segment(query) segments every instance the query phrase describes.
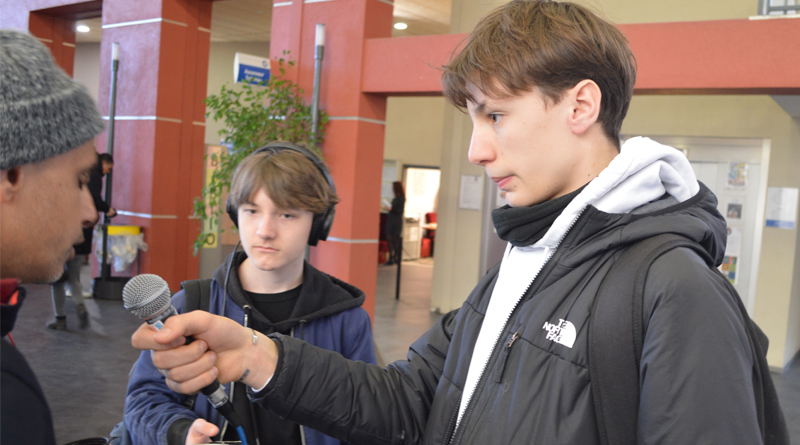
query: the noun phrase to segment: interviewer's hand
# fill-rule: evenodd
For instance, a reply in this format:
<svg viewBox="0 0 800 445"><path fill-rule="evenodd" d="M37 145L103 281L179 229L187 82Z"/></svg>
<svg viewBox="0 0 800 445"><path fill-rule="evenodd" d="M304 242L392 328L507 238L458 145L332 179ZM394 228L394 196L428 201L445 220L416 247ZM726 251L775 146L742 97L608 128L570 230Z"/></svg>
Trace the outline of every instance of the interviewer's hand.
<svg viewBox="0 0 800 445"><path fill-rule="evenodd" d="M194 311L189 313L169 317L161 331L157 331L145 323L132 335L132 343L135 348L142 350L153 350L152 359L154 366L165 375L167 385L175 392L186 394L194 394L217 378L221 384L240 379L245 376L242 382L254 388L261 388L274 373L277 362L277 347L273 341L264 335L258 334L258 343L254 345L251 331L232 320L203 311ZM196 341L186 345L185 336L193 336Z"/></svg>
<svg viewBox="0 0 800 445"><path fill-rule="evenodd" d="M186 437L185 445L192 445L210 443L212 437L219 433L219 428L215 425L203 419L198 418L191 425Z"/></svg>

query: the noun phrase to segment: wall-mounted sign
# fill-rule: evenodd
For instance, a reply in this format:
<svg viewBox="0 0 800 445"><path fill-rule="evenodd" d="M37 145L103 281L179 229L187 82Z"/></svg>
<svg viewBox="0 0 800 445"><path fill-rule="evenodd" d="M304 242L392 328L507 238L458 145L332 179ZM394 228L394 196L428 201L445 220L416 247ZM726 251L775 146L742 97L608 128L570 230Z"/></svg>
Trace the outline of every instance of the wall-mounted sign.
<svg viewBox="0 0 800 445"><path fill-rule="evenodd" d="M769 187L767 194L766 217L766 226L784 229L794 229L797 217L798 195L798 188L777 188Z"/></svg>
<svg viewBox="0 0 800 445"><path fill-rule="evenodd" d="M237 52L235 55L234 66L234 78L236 83L247 83L256 84L269 81L270 77L270 59L264 58Z"/></svg>
<svg viewBox="0 0 800 445"><path fill-rule="evenodd" d="M461 175L461 180L459 198L459 209L480 210L481 206L483 183L483 175Z"/></svg>

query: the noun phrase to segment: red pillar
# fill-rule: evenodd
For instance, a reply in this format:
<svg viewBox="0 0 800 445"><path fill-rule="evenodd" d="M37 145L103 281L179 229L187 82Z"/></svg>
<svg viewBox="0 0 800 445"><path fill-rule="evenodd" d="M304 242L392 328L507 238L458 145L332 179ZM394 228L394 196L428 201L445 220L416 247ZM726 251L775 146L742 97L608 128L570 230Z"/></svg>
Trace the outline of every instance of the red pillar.
<svg viewBox="0 0 800 445"><path fill-rule="evenodd" d="M120 42L120 68L118 76L114 154L115 162L112 205L124 212L114 220L114 224L129 224L142 226L150 250L142 255L142 271L161 275L175 291L183 280L197 278L199 259L192 254L192 243L199 232L199 224L192 218L194 197L200 195L203 183L204 125L206 87L210 44L211 0L18 0L4 3L0 15L0 28L28 29L51 49L58 64L71 75L74 61L74 18L94 15L102 8L103 24L99 108L102 115L109 115L111 42ZM97 137L97 151L104 152L107 145L107 131Z"/></svg>
<svg viewBox="0 0 800 445"><path fill-rule="evenodd" d="M74 28L74 21L66 18L48 15L40 12L31 12L29 20L29 32L36 37L50 49L56 62L69 76L73 75L76 34Z"/></svg>
<svg viewBox="0 0 800 445"><path fill-rule="evenodd" d="M332 117L326 129L323 152L334 179L341 202L337 205L336 217L329 239L311 250L311 261L317 268L357 286L367 294L365 309L373 315L376 286L380 197L386 105L386 96L361 93L365 39L391 36L393 8L391 2L379 0L342 0L334 2L305 3L301 0L276 3L273 12L271 43L271 58L283 57L283 50L290 51L288 58L297 62L296 68L286 74L305 90L309 101L313 85L315 41L315 27L318 22L327 25L320 99L320 106Z"/></svg>
<svg viewBox="0 0 800 445"><path fill-rule="evenodd" d="M120 64L117 81L115 138L114 145L113 206L124 211L113 223L142 226L149 249L142 256L142 272L160 274L176 291L183 280L197 278L199 259L192 254L192 243L199 232L199 223L191 218L193 211L193 198L200 195L203 181L205 99L210 41L211 0L151 0L132 2L125 0L105 0L103 4L103 33L101 47L101 79L99 103L101 114L108 116L109 110L112 41L120 43ZM105 151L107 133L102 133L97 142L99 151Z"/></svg>

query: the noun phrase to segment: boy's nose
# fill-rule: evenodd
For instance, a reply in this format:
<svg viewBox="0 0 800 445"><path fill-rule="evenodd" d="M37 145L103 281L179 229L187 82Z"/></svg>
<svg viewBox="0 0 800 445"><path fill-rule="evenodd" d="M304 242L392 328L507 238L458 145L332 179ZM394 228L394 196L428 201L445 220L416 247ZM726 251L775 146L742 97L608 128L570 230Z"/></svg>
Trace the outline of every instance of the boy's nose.
<svg viewBox="0 0 800 445"><path fill-rule="evenodd" d="M495 154L494 148L490 140L482 134L478 128L474 128L472 134L468 155L469 161L474 164L484 166L485 164L494 160Z"/></svg>

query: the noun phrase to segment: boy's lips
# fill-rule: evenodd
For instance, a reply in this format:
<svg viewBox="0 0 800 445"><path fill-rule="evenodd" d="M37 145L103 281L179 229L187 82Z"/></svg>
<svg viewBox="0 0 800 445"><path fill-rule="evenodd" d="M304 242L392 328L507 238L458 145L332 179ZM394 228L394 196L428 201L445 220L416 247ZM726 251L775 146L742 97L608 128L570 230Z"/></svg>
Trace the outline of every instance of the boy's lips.
<svg viewBox="0 0 800 445"><path fill-rule="evenodd" d="M492 177L491 179L495 182L497 183L498 187L502 190L504 190L504 187L509 183L512 178L512 176L506 176L502 177Z"/></svg>

